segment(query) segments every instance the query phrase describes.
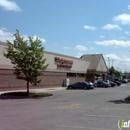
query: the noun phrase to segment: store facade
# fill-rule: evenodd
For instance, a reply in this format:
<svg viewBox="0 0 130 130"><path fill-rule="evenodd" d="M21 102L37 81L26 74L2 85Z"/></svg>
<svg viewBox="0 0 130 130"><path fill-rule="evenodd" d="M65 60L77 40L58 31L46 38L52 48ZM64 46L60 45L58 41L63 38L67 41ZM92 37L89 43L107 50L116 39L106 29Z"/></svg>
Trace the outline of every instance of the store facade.
<svg viewBox="0 0 130 130"><path fill-rule="evenodd" d="M31 88L35 88L54 87L65 86L68 84L80 81L89 81L94 82L95 80L95 76L98 75L103 75L103 79L107 73L107 69L106 64L102 55L103 54L85 55L81 56L81 58L78 58L60 54L55 53L51 52L45 51L44 56L47 60L46 59L46 64L50 64L49 65L45 71L43 72L43 76L39 77L43 80L36 86L32 86L31 84ZM5 58L3 55L3 50L7 47L6 43L2 42L0 42L0 89L22 89L26 88L26 82L22 80L17 80L14 75L13 72L14 71L13 66L10 61L10 60Z"/></svg>

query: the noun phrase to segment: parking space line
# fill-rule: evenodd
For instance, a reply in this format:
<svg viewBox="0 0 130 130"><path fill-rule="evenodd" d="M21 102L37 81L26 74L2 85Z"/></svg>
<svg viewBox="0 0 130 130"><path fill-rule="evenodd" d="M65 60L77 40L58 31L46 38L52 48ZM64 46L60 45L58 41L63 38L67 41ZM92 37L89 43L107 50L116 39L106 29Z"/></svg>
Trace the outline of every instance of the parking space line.
<svg viewBox="0 0 130 130"><path fill-rule="evenodd" d="M107 115L86 115L85 113L85 116L92 117L99 117L112 118L130 118L130 117L120 116Z"/></svg>
<svg viewBox="0 0 130 130"><path fill-rule="evenodd" d="M99 109L108 110L106 109L115 110L130 110L130 109L122 109L118 108L120 109L116 108L101 108Z"/></svg>
<svg viewBox="0 0 130 130"><path fill-rule="evenodd" d="M94 130L117 130L115 129L111 129L103 128L99 128L89 127L77 126L72 126L62 125L58 125L56 126L67 128L74 128L81 129Z"/></svg>

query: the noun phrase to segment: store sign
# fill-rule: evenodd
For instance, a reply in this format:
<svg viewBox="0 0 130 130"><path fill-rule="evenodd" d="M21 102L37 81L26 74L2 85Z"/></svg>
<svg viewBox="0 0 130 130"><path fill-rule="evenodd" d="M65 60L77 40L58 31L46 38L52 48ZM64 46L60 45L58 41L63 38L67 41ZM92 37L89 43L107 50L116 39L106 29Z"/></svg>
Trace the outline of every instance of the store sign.
<svg viewBox="0 0 130 130"><path fill-rule="evenodd" d="M55 57L55 61L57 64L57 68L65 68L69 69L72 68L73 61L64 59L62 58Z"/></svg>

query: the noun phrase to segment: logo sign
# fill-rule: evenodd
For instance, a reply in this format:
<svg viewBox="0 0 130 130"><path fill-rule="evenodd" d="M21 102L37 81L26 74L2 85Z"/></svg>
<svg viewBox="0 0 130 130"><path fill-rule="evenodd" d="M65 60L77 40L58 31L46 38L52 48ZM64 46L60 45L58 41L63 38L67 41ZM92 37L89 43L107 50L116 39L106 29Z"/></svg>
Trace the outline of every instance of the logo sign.
<svg viewBox="0 0 130 130"><path fill-rule="evenodd" d="M68 69L72 68L73 61L64 59L62 58L55 57L55 61L57 64L57 68L64 68Z"/></svg>
<svg viewBox="0 0 130 130"><path fill-rule="evenodd" d="M123 119L120 119L118 122L118 127L120 130L129 129L130 129L130 120L127 120L127 121Z"/></svg>

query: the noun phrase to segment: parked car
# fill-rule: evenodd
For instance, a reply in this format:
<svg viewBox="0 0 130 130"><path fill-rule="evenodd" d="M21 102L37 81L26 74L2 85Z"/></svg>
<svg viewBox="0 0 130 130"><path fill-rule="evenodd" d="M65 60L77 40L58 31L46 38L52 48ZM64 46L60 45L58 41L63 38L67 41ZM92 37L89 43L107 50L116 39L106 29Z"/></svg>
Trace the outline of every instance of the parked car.
<svg viewBox="0 0 130 130"><path fill-rule="evenodd" d="M92 82L81 82L84 84L85 83L88 89L94 89L94 86Z"/></svg>
<svg viewBox="0 0 130 130"><path fill-rule="evenodd" d="M128 81L129 80L125 79L120 80L123 82L121 83L128 83Z"/></svg>
<svg viewBox="0 0 130 130"><path fill-rule="evenodd" d="M95 83L95 87L104 87L105 88L110 87L110 84L104 81L97 81L97 83Z"/></svg>
<svg viewBox="0 0 130 130"><path fill-rule="evenodd" d="M109 84L110 87L111 85L110 80L102 80L105 82Z"/></svg>
<svg viewBox="0 0 130 130"><path fill-rule="evenodd" d="M93 89L94 87L94 86L87 82L76 82L78 83L71 84L67 86L67 89Z"/></svg>
<svg viewBox="0 0 130 130"><path fill-rule="evenodd" d="M112 81L115 83L119 86L121 85L121 82L120 82L116 80Z"/></svg>
<svg viewBox="0 0 130 130"><path fill-rule="evenodd" d="M110 81L111 87L117 86L117 83L116 83L112 81Z"/></svg>
<svg viewBox="0 0 130 130"><path fill-rule="evenodd" d="M105 83L106 81L109 85L109 86L113 87L118 85L117 84L109 80L105 80Z"/></svg>
<svg viewBox="0 0 130 130"><path fill-rule="evenodd" d="M115 78L114 81L122 82L123 81L119 78Z"/></svg>
<svg viewBox="0 0 130 130"><path fill-rule="evenodd" d="M93 83L89 81L86 82L90 84L93 85Z"/></svg>

